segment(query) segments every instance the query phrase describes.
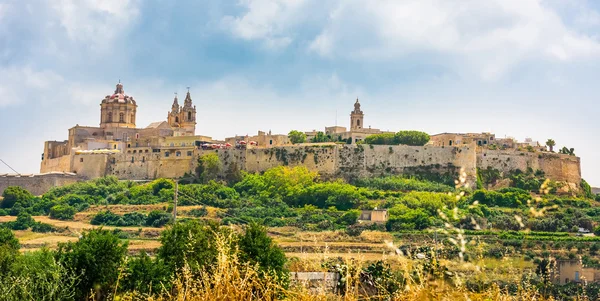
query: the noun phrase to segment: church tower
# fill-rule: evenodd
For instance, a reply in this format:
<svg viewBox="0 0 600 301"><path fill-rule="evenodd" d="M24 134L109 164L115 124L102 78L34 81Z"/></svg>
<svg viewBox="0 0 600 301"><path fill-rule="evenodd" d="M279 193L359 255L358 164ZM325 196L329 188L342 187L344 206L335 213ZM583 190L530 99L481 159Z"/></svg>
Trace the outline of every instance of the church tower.
<svg viewBox="0 0 600 301"><path fill-rule="evenodd" d="M354 105L354 110L350 113L351 121L350 130L352 131L362 129L363 127L364 115L362 110L361 112L360 104L358 98L357 99Z"/></svg>
<svg viewBox="0 0 600 301"><path fill-rule="evenodd" d="M171 127L177 129L178 132L183 132L187 135L195 135L196 117L196 108L197 107L193 106L191 96L189 90L184 101L184 106L179 105L177 96L175 96L172 106L171 110L168 114L167 121Z"/></svg>
<svg viewBox="0 0 600 301"><path fill-rule="evenodd" d="M184 105L181 110L180 117L181 123L181 127L185 129L187 133L191 133L189 134L195 135L196 118L196 108L197 107L193 106L191 97L189 87L184 101Z"/></svg>
<svg viewBox="0 0 600 301"><path fill-rule="evenodd" d="M171 111L168 114L167 120L169 125L174 128L176 128L180 127L180 107L178 103L177 93L176 95L175 93L175 97L173 102Z"/></svg>
<svg viewBox="0 0 600 301"><path fill-rule="evenodd" d="M101 117L100 128L113 128L117 127L126 128L135 128L136 111L137 105L133 97L126 95L123 88L123 84L119 81L113 94L104 98L101 103Z"/></svg>

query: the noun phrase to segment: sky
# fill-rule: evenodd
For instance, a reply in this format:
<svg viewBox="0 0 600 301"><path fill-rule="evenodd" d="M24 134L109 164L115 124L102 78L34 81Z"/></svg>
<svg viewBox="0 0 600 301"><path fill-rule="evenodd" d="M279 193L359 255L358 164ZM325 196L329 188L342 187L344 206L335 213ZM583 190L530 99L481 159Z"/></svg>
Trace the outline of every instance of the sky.
<svg viewBox="0 0 600 301"><path fill-rule="evenodd" d="M592 0L262 0L145 0L0 0L0 158L20 173L38 173L45 140L67 140L68 128L77 125L99 126L100 100L113 92L118 81L123 82L125 92L137 100L137 125L142 128L154 121L166 120L175 92L182 96L188 86L198 113L196 134L222 139L234 135L256 134L259 130L285 134L294 129L309 131L333 125L349 126L349 114L357 97L365 114L365 124L384 130L419 130L434 134L444 132L493 132L498 137L532 138L543 143L549 138L555 139L558 148L573 148L581 159L583 177L594 186L600 186L600 159L595 150L600 148L600 107L598 103L600 72L600 2ZM0 163L0 174L13 172Z"/></svg>

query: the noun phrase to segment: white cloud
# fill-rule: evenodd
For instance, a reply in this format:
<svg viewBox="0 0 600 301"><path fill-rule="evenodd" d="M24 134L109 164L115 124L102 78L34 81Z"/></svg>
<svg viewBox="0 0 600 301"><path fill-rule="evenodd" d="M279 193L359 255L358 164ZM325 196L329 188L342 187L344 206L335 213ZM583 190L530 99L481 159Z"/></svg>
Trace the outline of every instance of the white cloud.
<svg viewBox="0 0 600 301"><path fill-rule="evenodd" d="M288 30L300 16L296 15L302 8L306 0L243 0L239 4L247 8L246 13L241 17L225 16L221 22L223 27L228 30L236 37L247 40L264 40L266 47L273 49L284 48L290 44L293 40L293 34Z"/></svg>
<svg viewBox="0 0 600 301"><path fill-rule="evenodd" d="M0 107L6 106L23 102L27 99L31 92L41 92L38 94L36 93L36 101L47 101L51 95L56 93L62 85L64 81L63 77L56 73L48 70L35 70L30 67L17 68L12 67L0 70Z"/></svg>
<svg viewBox="0 0 600 301"><path fill-rule="evenodd" d="M392 60L407 54L433 51L461 61L447 63L458 69L468 69L486 79L497 79L521 61L533 58L561 62L600 56L600 43L596 38L569 27L559 14L560 6L538 0L492 0L488 1L470 0L429 0L411 1L381 0L376 2L365 0L333 0L329 1L315 0L294 1L272 0L248 0L240 2L247 10L238 17L227 16L223 22L233 35L248 40L260 40L273 47L286 47L307 26L319 26L319 30L306 42L308 49L321 56L332 58L340 57L361 61L380 60ZM599 22L598 14L592 10L579 8L578 23L593 24ZM326 18L315 23L313 10L318 8L329 11ZM582 1L579 6L586 6Z"/></svg>
<svg viewBox="0 0 600 301"><path fill-rule="evenodd" d="M52 7L57 14L58 19L62 27L64 27L69 38L74 41L89 44L91 48L98 50L106 50L112 46L112 41L122 33L139 15L138 0L105 0L101 1L89 0L57 0L52 2Z"/></svg>

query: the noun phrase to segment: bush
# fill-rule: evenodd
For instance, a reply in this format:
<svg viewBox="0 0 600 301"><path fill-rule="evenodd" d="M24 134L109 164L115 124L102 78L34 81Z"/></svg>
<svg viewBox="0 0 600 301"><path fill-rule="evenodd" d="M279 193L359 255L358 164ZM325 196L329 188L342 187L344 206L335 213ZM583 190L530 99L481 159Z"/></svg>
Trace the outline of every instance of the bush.
<svg viewBox="0 0 600 301"><path fill-rule="evenodd" d="M54 219L63 220L73 220L76 210L72 207L68 205L55 205L57 206L53 206L50 210L50 218Z"/></svg>
<svg viewBox="0 0 600 301"><path fill-rule="evenodd" d="M68 269L72 275L81 275L77 285L75 295L78 300L88 299L92 290L96 298L102 299L107 297L110 291L114 286L117 280L119 273L119 268L125 258L127 250L127 242L123 242L114 234L109 231L101 229L95 229L83 234L81 238L76 242L61 243L59 245L56 257L61 264Z"/></svg>
<svg viewBox="0 0 600 301"><path fill-rule="evenodd" d="M160 237L161 245L157 253L157 257L165 263L171 272L176 273L180 271L186 263L192 273L196 273L207 267L211 267L216 260L217 252L215 241L215 235L219 230L218 225L214 223L201 223L195 220L191 220L184 222L179 222L172 225L162 232Z"/></svg>
<svg viewBox="0 0 600 301"><path fill-rule="evenodd" d="M418 146L422 146L428 143L430 139L429 135L423 132L417 131L399 131L395 136L397 144L405 145Z"/></svg>
<svg viewBox="0 0 600 301"><path fill-rule="evenodd" d="M145 223L146 226L157 227L161 227L171 222L172 220L172 215L169 213L164 211L154 210L149 213Z"/></svg>
<svg viewBox="0 0 600 301"><path fill-rule="evenodd" d="M195 217L202 217L207 215L208 214L208 210L204 206L200 208L193 209L187 212L188 215Z"/></svg>
<svg viewBox="0 0 600 301"><path fill-rule="evenodd" d="M53 232L57 230L52 226L52 225L44 223L39 222L35 222L31 227L31 229L33 232L40 233L44 233Z"/></svg>
<svg viewBox="0 0 600 301"><path fill-rule="evenodd" d="M369 178L363 178L358 180L354 183L356 186L389 191L418 191L441 192L449 192L454 191L454 187L447 185L430 181L414 179L415 178L408 178L401 176L387 176L389 177Z"/></svg>
<svg viewBox="0 0 600 301"><path fill-rule="evenodd" d="M287 281L287 272L285 268L286 259L285 254L280 247L278 247L268 235L265 228L255 223L251 223L246 228L244 234L240 236L238 241L240 253L240 259L259 266L259 270L267 273L276 275L279 280Z"/></svg>
<svg viewBox="0 0 600 301"><path fill-rule="evenodd" d="M153 259L144 252L142 251L139 255L130 257L127 263L126 275L120 284L121 291L135 291L144 294L155 293L160 292L164 289L169 290L171 285L170 272L162 260L155 258Z"/></svg>
<svg viewBox="0 0 600 301"><path fill-rule="evenodd" d="M34 196L26 190L20 187L16 186L9 186L3 191L2 195L3 199L0 205L1 208L11 208L18 204L23 207L30 207Z"/></svg>

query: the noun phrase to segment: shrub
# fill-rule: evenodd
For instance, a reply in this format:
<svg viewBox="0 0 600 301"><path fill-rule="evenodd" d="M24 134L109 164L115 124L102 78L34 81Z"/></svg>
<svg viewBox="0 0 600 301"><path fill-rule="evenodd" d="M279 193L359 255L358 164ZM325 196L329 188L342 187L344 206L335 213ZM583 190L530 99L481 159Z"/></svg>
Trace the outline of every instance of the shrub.
<svg viewBox="0 0 600 301"><path fill-rule="evenodd" d="M31 230L34 232L39 233L44 233L53 232L56 230L52 225L44 223L38 222L36 222L31 226Z"/></svg>
<svg viewBox="0 0 600 301"><path fill-rule="evenodd" d="M405 145L418 146L422 146L426 144L430 141L430 136L424 132L416 131L400 131L394 135L397 143L398 144Z"/></svg>
<svg viewBox="0 0 600 301"><path fill-rule="evenodd" d="M119 268L125 257L127 250L127 242L123 242L114 234L109 231L101 229L96 229L82 234L84 235L76 242L61 243L59 245L56 257L61 264L68 269L71 274L76 275L81 275L76 288L76 297L79 301L90 297L90 291L94 291L97 298L106 298L110 289L114 287L119 274Z"/></svg>
<svg viewBox="0 0 600 301"><path fill-rule="evenodd" d="M62 220L73 220L76 210L72 207L68 205L55 205L57 206L53 206L50 210L50 218Z"/></svg>
<svg viewBox="0 0 600 301"><path fill-rule="evenodd" d="M202 217L207 215L208 214L208 210L204 206L200 208L193 209L187 212L188 215L196 217Z"/></svg>
<svg viewBox="0 0 600 301"><path fill-rule="evenodd" d="M11 229L14 230L24 230L28 229L34 225L35 223L34 219L29 214L25 212L21 212L17 217L16 221L12 223L9 224Z"/></svg>
<svg viewBox="0 0 600 301"><path fill-rule="evenodd" d="M171 285L170 272L162 260L155 258L153 259L144 252L142 250L139 255L130 257L127 263L126 275L120 284L121 291L135 291L144 294L155 293L160 292L164 289L169 290Z"/></svg>
<svg viewBox="0 0 600 301"><path fill-rule="evenodd" d="M271 273L277 276L279 280L287 281L287 272L285 268L286 259L285 254L280 247L278 247L268 235L265 228L255 223L251 223L246 228L244 234L240 236L238 242L240 253L240 259L254 264L258 264L260 270L267 273Z"/></svg>
<svg viewBox="0 0 600 301"><path fill-rule="evenodd" d="M169 268L172 272L179 272L187 263L192 273L196 273L207 267L211 266L216 261L217 251L215 241L215 235L219 230L218 225L214 223L201 223L196 220L191 220L184 222L179 222L172 225L162 232L160 238L161 246L158 250L157 255Z"/></svg>
<svg viewBox="0 0 600 301"><path fill-rule="evenodd" d="M161 227L167 224L172 221L172 215L169 213L164 211L154 210L149 213L147 218L145 222L146 226L157 227Z"/></svg>
<svg viewBox="0 0 600 301"><path fill-rule="evenodd" d="M23 207L30 207L31 203L34 198L34 196L26 190L20 187L16 186L9 186L3 191L2 195L3 199L0 205L1 208L11 208L17 204L21 205Z"/></svg>

